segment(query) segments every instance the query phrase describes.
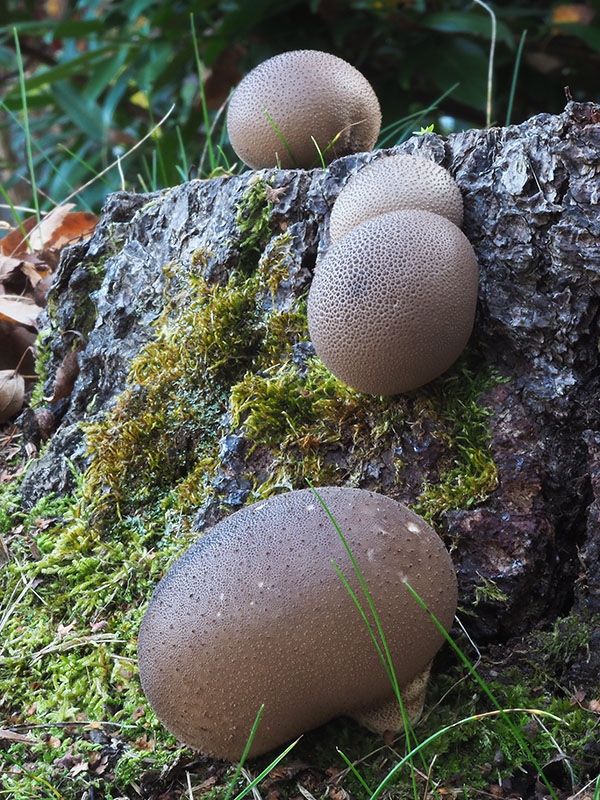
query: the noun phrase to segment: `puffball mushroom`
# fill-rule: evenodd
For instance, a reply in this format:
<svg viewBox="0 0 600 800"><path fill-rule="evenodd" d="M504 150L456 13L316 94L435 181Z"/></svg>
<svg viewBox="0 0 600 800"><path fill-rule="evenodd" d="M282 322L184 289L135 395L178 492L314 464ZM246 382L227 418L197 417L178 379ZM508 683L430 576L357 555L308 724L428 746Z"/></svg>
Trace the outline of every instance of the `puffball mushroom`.
<svg viewBox="0 0 600 800"><path fill-rule="evenodd" d="M344 60L329 53L313 50L298 50L281 53L260 64L245 76L232 95L228 110L227 125L230 142L237 155L253 169L275 167L280 163L282 168L309 168L319 162L319 155L311 136L315 139L326 163L342 155L373 149L382 123L378 100L369 82L358 70Z"/></svg>
<svg viewBox="0 0 600 800"><path fill-rule="evenodd" d="M389 395L409 391L430 381L445 371L455 360L466 345L474 322L478 285L478 269L474 251L464 233L446 218L425 210L402 210L377 216L357 226L331 247L316 268L308 298L308 329L317 354L337 378L358 391L378 395Z"/></svg>
<svg viewBox="0 0 600 800"><path fill-rule="evenodd" d="M345 185L338 196L332 209L329 228L331 241L336 242L355 226L376 215L409 208L431 211L447 218L457 226L463 226L463 202L460 190L454 179L447 170L429 159L412 155L404 154L381 158L361 168Z"/></svg>
<svg viewBox="0 0 600 800"><path fill-rule="evenodd" d="M152 596L138 636L138 660L143 692L162 723L183 742L215 758L239 761L261 704L265 707L249 755L260 755L339 715L349 715L379 731L403 727L400 713L387 675L360 614L331 560L337 565L371 617L360 584L342 540L313 491L307 489L276 496L233 513L196 542L165 574ZM446 629L450 627L456 609L457 583L451 560L440 538L424 520L389 497L358 489L325 486L318 491L340 527L362 573L385 634L399 684L404 690L412 717L420 712L429 664L443 641L443 635L403 584L407 580Z"/></svg>

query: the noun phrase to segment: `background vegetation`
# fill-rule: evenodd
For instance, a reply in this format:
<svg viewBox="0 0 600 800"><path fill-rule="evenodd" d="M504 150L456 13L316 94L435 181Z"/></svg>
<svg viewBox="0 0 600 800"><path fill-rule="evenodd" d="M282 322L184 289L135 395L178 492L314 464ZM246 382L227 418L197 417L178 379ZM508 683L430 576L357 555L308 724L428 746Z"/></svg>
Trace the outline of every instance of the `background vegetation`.
<svg viewBox="0 0 600 800"><path fill-rule="evenodd" d="M182 0L78 1L72 0L7 0L0 28L0 181L15 203L33 204L32 179L42 208L57 203L124 154L174 105L171 115L152 138L81 195L81 206L97 212L107 192L122 187L140 191L178 183L189 175L207 175L218 165L211 152L202 160L207 128L213 126L213 144L222 143L226 162L234 160L223 132L224 105L231 89L255 64L285 49L316 48L332 52L355 64L371 81L381 101L385 127L414 115L391 129L381 143L390 145L424 123L443 133L484 125L491 26L490 16L482 6L459 0ZM564 85L568 85L575 100L599 100L600 17L598 0L581 3L554 3L532 0L525 4L498 2L493 5L497 18L492 123L506 124L515 64L520 66L510 119L517 123L538 112L560 113L565 103ZM26 104L30 126L34 180L27 162ZM521 58L518 47L525 34Z"/></svg>

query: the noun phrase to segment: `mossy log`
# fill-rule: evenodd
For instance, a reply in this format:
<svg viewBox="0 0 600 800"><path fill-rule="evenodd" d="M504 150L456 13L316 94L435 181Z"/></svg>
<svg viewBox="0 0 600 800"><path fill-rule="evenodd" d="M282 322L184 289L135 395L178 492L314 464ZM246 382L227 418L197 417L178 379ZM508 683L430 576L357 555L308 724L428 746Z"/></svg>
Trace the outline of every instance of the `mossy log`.
<svg viewBox="0 0 600 800"><path fill-rule="evenodd" d="M74 489L73 465L80 470L97 459L104 435L117 447L118 426L105 424L116 413L144 422L142 407L153 402L152 388L134 377L150 370L155 384L174 367L148 351L154 341L165 352L177 320L189 327L180 329L178 347L194 325L172 298L192 294L200 310L220 301L238 309L241 335L236 339L230 316L223 330L228 355L215 340L193 339L205 364L189 381L205 380L202 415L167 423L175 450L173 483L189 481L198 464L203 475L191 493L197 531L264 493L303 486L305 479L370 488L408 503L434 520L449 547L458 572L462 606L472 612L470 631L479 642L502 642L570 612L584 619L600 612L600 470L598 309L600 292L600 106L570 103L560 116L541 115L511 127L468 131L445 138L429 132L388 152L419 153L445 166L456 178L465 199L464 229L479 258L480 286L477 320L468 351L450 373L407 397L371 398L346 391L316 366L302 322L302 305L316 261L328 246L328 214L345 179L381 152L340 158L325 171L265 170L190 182L150 195L113 194L92 239L65 252L49 297L43 340L48 348L46 396L76 330L85 336L86 347L79 352L80 372L72 394L51 407L58 427L42 457L31 466L21 488L28 507L49 492L66 493ZM96 480L114 494L110 471L122 482L120 514L143 500L139 487L127 494L131 474L115 459ZM600 656L600 640L591 642L588 660L565 667L578 685L596 685ZM97 425L87 443L81 423ZM35 424L27 425L28 437L36 441ZM242 308L240 291L254 300ZM171 457L159 431L155 440ZM204 280L201 301L193 293ZM181 395L182 384L173 384L172 393ZM203 412L213 398L212 417Z"/></svg>

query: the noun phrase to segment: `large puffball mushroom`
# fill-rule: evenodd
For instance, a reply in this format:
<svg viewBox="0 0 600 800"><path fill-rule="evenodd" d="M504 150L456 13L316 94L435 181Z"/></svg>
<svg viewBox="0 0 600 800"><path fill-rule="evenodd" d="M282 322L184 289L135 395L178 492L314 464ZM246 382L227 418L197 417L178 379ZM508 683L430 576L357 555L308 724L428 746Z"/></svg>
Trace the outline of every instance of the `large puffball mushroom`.
<svg viewBox="0 0 600 800"><path fill-rule="evenodd" d="M332 209L329 228L331 241L336 242L354 227L372 217L393 211L412 208L430 211L445 217L460 227L463 221L463 202L460 190L454 179L446 169L426 158L407 154L384 157L368 164L351 177L339 194Z"/></svg>
<svg viewBox="0 0 600 800"><path fill-rule="evenodd" d="M309 168L319 163L318 151L311 137L315 139L326 162L351 153L370 150L374 147L381 125L381 114L378 100L369 82L356 68L337 56L316 50L296 50L282 53L263 62L246 75L234 92L229 103L227 126L230 142L237 155L248 165L255 169L274 167L280 164L282 168Z"/></svg>
<svg viewBox="0 0 600 800"><path fill-rule="evenodd" d="M357 226L331 247L316 268L308 299L308 327L317 355L338 379L358 391L378 395L392 395L417 388L443 373L455 360L466 345L474 322L478 285L478 269L474 251L464 233L446 218L424 210L405 210L379 215Z"/></svg>
<svg viewBox="0 0 600 800"><path fill-rule="evenodd" d="M308 489L269 498L232 514L195 543L166 573L152 596L138 636L138 660L143 692L162 723L184 743L212 757L239 761L261 704L265 707L249 754L253 757L279 746L339 715L350 715L380 732L403 724L388 676L352 598L333 565L333 560L365 607L366 600L344 544L316 495ZM413 717L420 712L429 665L444 637L404 584L407 580L447 630L452 624L457 600L456 576L448 552L433 529L405 506L385 496L358 489L327 487L318 490L339 526L360 569L381 622L399 684Z"/></svg>

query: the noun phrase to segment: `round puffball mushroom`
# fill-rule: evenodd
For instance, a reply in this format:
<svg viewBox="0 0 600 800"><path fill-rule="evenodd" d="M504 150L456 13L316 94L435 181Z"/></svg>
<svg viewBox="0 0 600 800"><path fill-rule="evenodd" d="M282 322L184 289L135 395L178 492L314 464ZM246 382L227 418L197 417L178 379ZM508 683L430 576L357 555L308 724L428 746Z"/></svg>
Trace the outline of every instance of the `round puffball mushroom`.
<svg viewBox="0 0 600 800"><path fill-rule="evenodd" d="M316 269L308 297L308 329L317 354L336 378L358 391L378 395L390 395L415 389L443 373L457 358L466 344L474 322L478 285L478 269L474 251L464 233L446 218L427 211L407 210L380 215L357 226L330 248Z"/></svg>
<svg viewBox="0 0 600 800"><path fill-rule="evenodd" d="M381 114L378 100L369 82L357 69L342 59L331 54L315 50L296 50L282 53L263 62L246 75L232 95L228 110L227 125L230 142L237 155L253 169L274 167L280 164L282 168L309 168L319 163L319 153L311 137L315 139L326 162L351 153L370 150L374 147L381 125Z"/></svg>
<svg viewBox="0 0 600 800"><path fill-rule="evenodd" d="M382 158L368 164L351 177L339 194L332 209L329 227L331 241L336 242L354 227L372 217L397 210L410 209L420 209L430 211L445 217L460 227L463 221L463 201L459 187L448 171L436 163L425 158L412 155L397 155Z"/></svg>
<svg viewBox="0 0 600 800"><path fill-rule="evenodd" d="M196 542L167 572L153 593L138 636L138 660L143 692L162 723L184 743L212 757L239 761L261 704L265 706L249 755L260 755L337 716L349 715L379 731L402 727L402 720L389 679L357 608L332 562L336 564L365 608L366 601L346 548L314 492L308 489L275 496L234 513ZM429 666L444 637L404 584L407 580L447 630L453 621L457 598L456 577L449 554L433 529L405 506L385 496L358 489L327 487L318 490L339 526L358 565L379 616L400 687L413 717L420 713Z"/></svg>

